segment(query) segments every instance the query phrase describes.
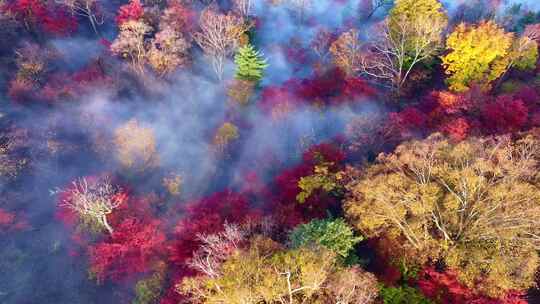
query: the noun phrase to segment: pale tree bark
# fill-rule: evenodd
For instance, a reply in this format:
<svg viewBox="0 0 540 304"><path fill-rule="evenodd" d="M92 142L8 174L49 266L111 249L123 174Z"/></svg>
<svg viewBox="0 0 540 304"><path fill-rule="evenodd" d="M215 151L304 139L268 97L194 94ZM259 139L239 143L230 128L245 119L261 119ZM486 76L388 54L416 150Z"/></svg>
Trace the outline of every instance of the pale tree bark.
<svg viewBox="0 0 540 304"><path fill-rule="evenodd" d="M95 33L99 36L98 25L103 24L103 16L96 13L97 7L100 0L55 0L56 3L66 6L74 16L75 15L84 17L88 19Z"/></svg>
<svg viewBox="0 0 540 304"><path fill-rule="evenodd" d="M194 39L206 55L210 58L213 69L220 81L222 79L224 70L224 64L227 57L232 56L240 44L240 41L245 32L249 30L250 25L246 23L243 18L230 14L227 15L218 13L207 7L202 13L200 19L200 31L192 35Z"/></svg>
<svg viewBox="0 0 540 304"><path fill-rule="evenodd" d="M220 275L221 275L220 268L221 264L232 254L238 249L241 242L245 240L246 232L239 228L238 226L230 224L225 224L224 231L216 234L204 235L201 234L197 235L198 240L202 243L191 259L187 263L187 265L214 279Z"/></svg>
<svg viewBox="0 0 540 304"><path fill-rule="evenodd" d="M410 74L417 64L436 55L441 46L441 34L445 24L443 23L437 24L436 20L419 19L412 22L403 17L399 20L391 23L388 19L378 26L377 34L372 42L366 45L366 49L361 56L359 68L360 72L368 76L378 80L392 89L399 95Z"/></svg>
<svg viewBox="0 0 540 304"><path fill-rule="evenodd" d="M252 7L252 0L233 0L234 8L242 17L246 18L250 16Z"/></svg>
<svg viewBox="0 0 540 304"><path fill-rule="evenodd" d="M66 198L62 201L62 205L68 207L81 216L86 216L91 218L101 225L111 234L114 232L107 219L107 215L109 215L125 201L125 196L121 195L121 189L112 185L106 177L103 181L94 181L90 182L85 178L80 178L72 183L72 187L65 190L57 190L52 193L66 193Z"/></svg>

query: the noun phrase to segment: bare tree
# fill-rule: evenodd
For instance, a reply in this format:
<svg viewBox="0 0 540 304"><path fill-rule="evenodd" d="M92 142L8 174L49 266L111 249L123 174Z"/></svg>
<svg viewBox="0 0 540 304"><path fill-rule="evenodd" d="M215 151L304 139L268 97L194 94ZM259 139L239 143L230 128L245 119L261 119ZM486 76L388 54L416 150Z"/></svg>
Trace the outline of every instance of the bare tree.
<svg viewBox="0 0 540 304"><path fill-rule="evenodd" d="M437 18L433 19L423 18L419 18L413 21L409 20L407 16L400 16L393 20L386 20L378 26L379 28L373 42L367 45L366 51L362 54L359 67L361 73L365 74L386 83L399 94L414 67L419 63L434 56L439 50L441 46L442 40L441 34L447 23L445 19Z"/></svg>
<svg viewBox="0 0 540 304"><path fill-rule="evenodd" d="M245 32L249 30L250 26L241 18L229 13L228 15L217 13L212 8L207 8L202 13L200 19L200 25L201 31L193 34L194 39L204 52L211 60L212 66L219 79L223 76L224 65L225 59L233 54L238 47L241 39Z"/></svg>
<svg viewBox="0 0 540 304"><path fill-rule="evenodd" d="M176 31L170 27L165 27L156 34L149 51L147 55L148 61L153 68L157 72L162 76L172 72L187 62L188 50L191 45L187 42L182 33Z"/></svg>
<svg viewBox="0 0 540 304"><path fill-rule="evenodd" d="M373 303L377 297L379 292L378 283L374 275L364 270L358 266L353 266L342 271L336 272L331 275L325 287L333 296L335 304L366 304Z"/></svg>
<svg viewBox="0 0 540 304"><path fill-rule="evenodd" d="M527 26L523 34L524 37L528 37L528 38L537 42L540 42L540 23L535 23L537 24L532 24Z"/></svg>
<svg viewBox="0 0 540 304"><path fill-rule="evenodd" d="M121 24L118 37L115 39L111 45L111 51L115 54L130 60L132 69L142 74L144 71L144 66L147 55L147 43L145 39L145 36L152 31L152 27L142 21L130 20Z"/></svg>
<svg viewBox="0 0 540 304"><path fill-rule="evenodd" d="M312 49L322 62L325 62L329 54L333 38L334 38L331 32L327 28L323 28L319 30L311 43L311 47Z"/></svg>
<svg viewBox="0 0 540 304"><path fill-rule="evenodd" d="M95 33L99 34L97 26L103 24L103 16L96 13L96 8L100 0L55 0L56 3L66 6L70 10L73 15L82 16L88 19Z"/></svg>
<svg viewBox="0 0 540 304"><path fill-rule="evenodd" d="M252 1L250 0L233 0L234 9L242 16L246 18L250 15L251 10L252 6Z"/></svg>
<svg viewBox="0 0 540 304"><path fill-rule="evenodd" d="M356 29L352 29L340 35L338 39L334 41L330 47L330 52L333 56L333 60L336 66L349 75L355 74L360 70L361 66L361 53L362 47L359 38L359 34Z"/></svg>
<svg viewBox="0 0 540 304"><path fill-rule="evenodd" d="M112 185L108 179L93 181L89 181L85 178L80 178L72 183L72 187L65 190L58 190L52 191L53 194L60 193L66 194L66 198L60 204L71 209L83 217L88 217L94 220L101 225L111 234L114 232L107 220L107 215L111 214L113 210L119 207L125 200L125 196L121 195L121 188Z"/></svg>
<svg viewBox="0 0 540 304"><path fill-rule="evenodd" d="M202 244L187 263L191 268L195 269L208 276L214 278L220 275L219 269L221 264L237 249L238 249L240 244L245 238L245 232L235 225L231 224L225 224L223 232L207 235L198 234L197 237Z"/></svg>

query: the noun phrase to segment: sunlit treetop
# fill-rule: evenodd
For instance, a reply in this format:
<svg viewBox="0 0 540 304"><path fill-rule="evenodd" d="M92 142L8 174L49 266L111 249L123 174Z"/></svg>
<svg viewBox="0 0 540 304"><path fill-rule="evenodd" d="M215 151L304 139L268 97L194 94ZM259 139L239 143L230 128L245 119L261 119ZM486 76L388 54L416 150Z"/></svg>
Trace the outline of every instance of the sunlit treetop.
<svg viewBox="0 0 540 304"><path fill-rule="evenodd" d="M539 262L538 255L534 253L540 244L537 216L540 206L540 192L538 188L538 130L529 133L514 141L504 136L492 138L474 138L455 144L440 135L433 135L422 141L407 142L397 147L393 154L380 154L377 163L367 168L364 175L348 186L350 192L344 208L350 222L368 237L381 237L393 240L395 247L391 250L400 258L420 264L439 261L458 272L459 280L469 287L473 287L490 296L499 296L507 291L527 289L534 281L534 273Z"/></svg>
<svg viewBox="0 0 540 304"><path fill-rule="evenodd" d="M441 3L437 0L397 0L394 7L390 11L388 19L390 34L395 40L400 40L398 37L402 35L406 36L406 49L413 53L418 49L428 45L435 47L441 44L442 40L441 34L448 24L448 17Z"/></svg>
<svg viewBox="0 0 540 304"><path fill-rule="evenodd" d="M450 52L442 58L446 72L449 76L447 80L451 90L458 92L466 91L472 85L476 83L484 89L489 89L492 81L500 77L507 69L510 62L510 54L514 36L514 33L506 33L502 28L492 21L484 21L476 25L468 25L463 23L457 26L447 39L447 46Z"/></svg>
<svg viewBox="0 0 540 304"><path fill-rule="evenodd" d="M448 24L448 18L440 2L433 0L398 0L388 16L373 32L373 38L360 56L357 69L362 73L383 83L399 95L407 80L414 73L413 69L423 63L427 64L442 50L442 35ZM353 44L349 44L349 50ZM348 52L352 54L357 52ZM347 56L354 59L355 57Z"/></svg>

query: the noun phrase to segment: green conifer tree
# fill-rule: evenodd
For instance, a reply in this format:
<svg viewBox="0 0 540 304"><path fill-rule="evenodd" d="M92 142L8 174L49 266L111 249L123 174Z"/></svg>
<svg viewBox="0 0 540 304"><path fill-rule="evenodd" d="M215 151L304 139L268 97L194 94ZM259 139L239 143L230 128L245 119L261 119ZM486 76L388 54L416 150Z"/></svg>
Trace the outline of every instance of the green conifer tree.
<svg viewBox="0 0 540 304"><path fill-rule="evenodd" d="M258 51L256 51L252 45L248 44L239 49L237 54L235 56L235 62L237 66L236 78L245 80L254 81L259 81L263 76L263 70L268 66L265 59L261 55Z"/></svg>

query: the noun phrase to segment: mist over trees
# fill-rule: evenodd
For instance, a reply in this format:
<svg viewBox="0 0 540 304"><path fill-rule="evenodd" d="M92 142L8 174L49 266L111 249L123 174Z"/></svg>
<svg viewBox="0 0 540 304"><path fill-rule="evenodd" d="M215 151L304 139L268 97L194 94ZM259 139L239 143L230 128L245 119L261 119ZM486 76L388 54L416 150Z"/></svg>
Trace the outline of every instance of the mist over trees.
<svg viewBox="0 0 540 304"><path fill-rule="evenodd" d="M540 58L540 6L534 1L462 0L91 0L0 0L0 223L0 303L265 304L404 304L522 304L539 302L540 196Z"/></svg>

